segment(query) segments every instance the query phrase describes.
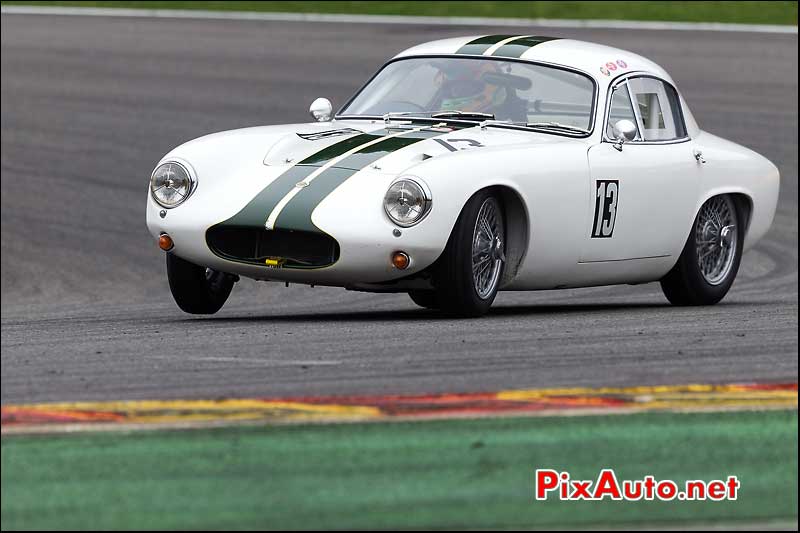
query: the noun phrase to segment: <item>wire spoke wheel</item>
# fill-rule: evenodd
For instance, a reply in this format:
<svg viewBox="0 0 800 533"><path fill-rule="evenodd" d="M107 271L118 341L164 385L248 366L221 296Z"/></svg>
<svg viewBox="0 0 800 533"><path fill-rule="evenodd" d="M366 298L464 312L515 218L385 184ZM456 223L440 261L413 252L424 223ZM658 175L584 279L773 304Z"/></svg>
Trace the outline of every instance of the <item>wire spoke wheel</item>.
<svg viewBox="0 0 800 533"><path fill-rule="evenodd" d="M474 288L478 296L484 300L493 295L499 282L505 260L504 250L505 244L504 226L502 214L498 201L491 196L485 200L480 207L473 232L472 245L472 275Z"/></svg>
<svg viewBox="0 0 800 533"><path fill-rule="evenodd" d="M700 210L694 230L698 268L705 281L712 285L719 285L725 281L733 266L739 244L737 226L738 221L735 207L731 199L727 196L717 196L707 201Z"/></svg>

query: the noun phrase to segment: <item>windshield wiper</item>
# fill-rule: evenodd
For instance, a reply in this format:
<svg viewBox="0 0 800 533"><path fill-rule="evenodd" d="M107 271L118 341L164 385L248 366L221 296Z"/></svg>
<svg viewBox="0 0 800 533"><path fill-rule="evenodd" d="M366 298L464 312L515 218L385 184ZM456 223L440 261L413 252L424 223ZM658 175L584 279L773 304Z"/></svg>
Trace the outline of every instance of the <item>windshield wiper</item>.
<svg viewBox="0 0 800 533"><path fill-rule="evenodd" d="M373 120L380 117L387 124L394 120L407 120L411 121L420 119L425 120L449 119L470 121L474 120L487 121L493 121L495 118L494 114L479 112L469 112L457 110L450 111L430 112L421 111L389 112L380 115L337 115L337 118L346 119L368 119Z"/></svg>
<svg viewBox="0 0 800 533"><path fill-rule="evenodd" d="M411 111L409 112L387 112L382 115L383 120L387 123L394 119L400 119L410 117L416 115L425 114L420 112Z"/></svg>
<svg viewBox="0 0 800 533"><path fill-rule="evenodd" d="M526 123L525 126L531 128L556 129L576 132L578 133L585 134L589 132L584 129L573 126L560 123L556 122L535 122L531 123Z"/></svg>
<svg viewBox="0 0 800 533"><path fill-rule="evenodd" d="M491 126L521 126L522 124L513 122L509 120L502 120L489 119L482 121L479 125L481 129L485 129Z"/></svg>
<svg viewBox="0 0 800 533"><path fill-rule="evenodd" d="M586 130L576 127L555 122L539 122L531 123L515 122L507 120L500 121L498 120L486 120L480 123L481 129L485 129L488 127L499 126L497 127L510 126L545 129L554 129L585 134L589 133Z"/></svg>
<svg viewBox="0 0 800 533"><path fill-rule="evenodd" d="M466 120L474 119L487 120L492 120L496 117L493 113L471 112L456 110L449 111L442 111L431 113L431 118L454 118Z"/></svg>

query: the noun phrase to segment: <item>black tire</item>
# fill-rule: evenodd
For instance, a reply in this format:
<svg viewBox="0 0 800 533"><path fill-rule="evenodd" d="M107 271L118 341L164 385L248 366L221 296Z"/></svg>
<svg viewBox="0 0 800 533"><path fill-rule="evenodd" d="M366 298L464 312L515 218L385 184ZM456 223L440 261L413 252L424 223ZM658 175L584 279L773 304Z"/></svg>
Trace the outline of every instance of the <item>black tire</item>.
<svg viewBox="0 0 800 533"><path fill-rule="evenodd" d="M183 311L193 314L213 314L220 310L230 295L233 285L238 280L236 276L196 265L177 256L173 253L166 253L167 275L171 292L176 303Z"/></svg>
<svg viewBox="0 0 800 533"><path fill-rule="evenodd" d="M712 305L718 303L727 294L735 279L740 264L744 239L745 217L740 204L727 194L709 199L701 208L697 215L683 250L676 264L660 282L664 294L673 305L685 306ZM713 202L727 206L735 218L735 245L729 265L720 274L720 279L712 279L712 284L704 273L699 263L698 241L706 236L704 227L708 226L708 222L703 222L704 210Z"/></svg>
<svg viewBox="0 0 800 533"><path fill-rule="evenodd" d="M418 306L429 309L438 310L439 306L436 297L436 293L431 290L415 290L408 293L410 297Z"/></svg>
<svg viewBox="0 0 800 533"><path fill-rule="evenodd" d="M434 273L435 300L439 308L449 315L463 317L477 317L485 314L492 305L502 278L504 263L505 224L502 203L489 189L477 193L467 202L460 214L443 253L438 260ZM495 207L497 215L497 235L500 240L499 257L490 259L492 263L497 265L496 278L490 291L483 296L479 295L473 276L473 240L480 211L487 201Z"/></svg>

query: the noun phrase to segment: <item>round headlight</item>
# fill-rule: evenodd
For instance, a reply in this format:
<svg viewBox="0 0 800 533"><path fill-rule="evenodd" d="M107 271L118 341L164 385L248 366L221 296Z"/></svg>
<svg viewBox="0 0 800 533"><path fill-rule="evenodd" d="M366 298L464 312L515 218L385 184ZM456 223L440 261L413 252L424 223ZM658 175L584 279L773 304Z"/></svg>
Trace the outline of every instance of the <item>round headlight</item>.
<svg viewBox="0 0 800 533"><path fill-rule="evenodd" d="M402 227L409 227L421 221L431 208L431 195L420 180L408 178L400 178L390 186L384 198L384 209L391 220L396 224Z"/></svg>
<svg viewBox="0 0 800 533"><path fill-rule="evenodd" d="M151 177L150 184L151 193L155 201L162 206L168 208L176 207L188 198L194 188L194 181L186 167L180 163L174 162L167 162L156 168Z"/></svg>

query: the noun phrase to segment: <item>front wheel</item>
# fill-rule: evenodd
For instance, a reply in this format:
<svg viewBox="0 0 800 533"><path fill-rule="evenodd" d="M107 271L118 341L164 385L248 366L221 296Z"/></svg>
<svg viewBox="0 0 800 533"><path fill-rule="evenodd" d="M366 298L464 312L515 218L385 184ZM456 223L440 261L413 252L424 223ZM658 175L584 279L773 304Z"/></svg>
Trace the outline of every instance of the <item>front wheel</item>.
<svg viewBox="0 0 800 533"><path fill-rule="evenodd" d="M427 309L438 310L439 306L436 299L436 293L433 291L417 290L413 290L408 293L413 302L419 306Z"/></svg>
<svg viewBox="0 0 800 533"><path fill-rule="evenodd" d="M662 290L669 301L675 305L710 305L718 303L727 293L734 281L740 264L744 234L742 210L730 195L720 195L712 198L705 202L699 212L678 262L661 281Z"/></svg>
<svg viewBox="0 0 800 533"><path fill-rule="evenodd" d="M466 317L477 317L486 313L494 300L501 281L505 262L505 221L501 202L491 191L487 190L476 194L465 205L452 232L445 250L440 258L434 275L435 299L437 306L443 311L452 315Z"/></svg>
<svg viewBox="0 0 800 533"><path fill-rule="evenodd" d="M213 314L220 310L230 295L233 286L238 277L194 264L168 252L166 256L167 275L171 292L176 303L183 311L193 314Z"/></svg>

